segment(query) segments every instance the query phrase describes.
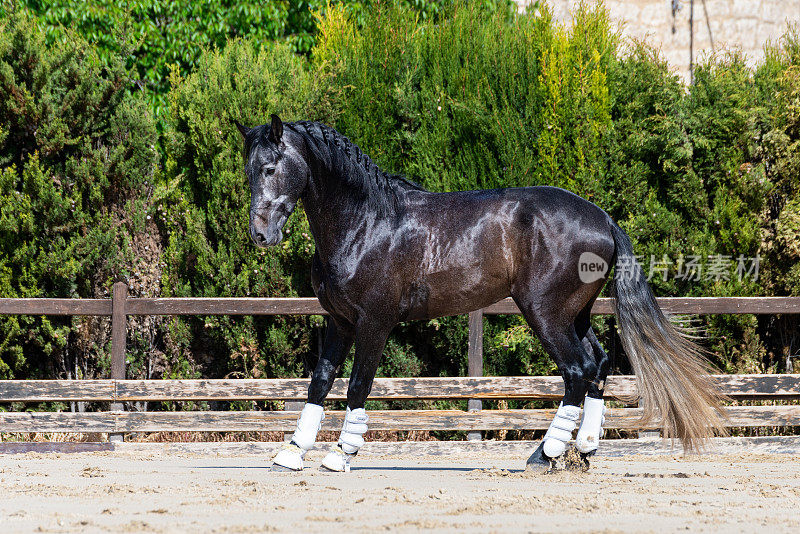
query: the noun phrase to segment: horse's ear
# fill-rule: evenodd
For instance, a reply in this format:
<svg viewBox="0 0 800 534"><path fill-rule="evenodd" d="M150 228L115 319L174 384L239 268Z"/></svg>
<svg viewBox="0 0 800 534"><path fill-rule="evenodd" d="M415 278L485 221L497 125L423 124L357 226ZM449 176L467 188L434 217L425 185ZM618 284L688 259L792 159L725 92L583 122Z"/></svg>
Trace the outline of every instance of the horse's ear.
<svg viewBox="0 0 800 534"><path fill-rule="evenodd" d="M271 116L271 125L268 139L273 143L277 145L280 143L283 133L283 124L280 118L277 115L273 114Z"/></svg>
<svg viewBox="0 0 800 534"><path fill-rule="evenodd" d="M236 120L232 120L232 121L240 132L243 138L246 138L251 129L245 126L244 126Z"/></svg>

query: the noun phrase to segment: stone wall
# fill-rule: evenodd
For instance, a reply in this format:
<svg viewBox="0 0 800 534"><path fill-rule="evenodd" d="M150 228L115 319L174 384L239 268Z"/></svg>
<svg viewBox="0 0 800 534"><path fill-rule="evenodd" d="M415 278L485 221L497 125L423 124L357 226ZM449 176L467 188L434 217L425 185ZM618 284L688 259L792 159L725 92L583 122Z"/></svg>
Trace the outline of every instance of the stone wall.
<svg viewBox="0 0 800 534"><path fill-rule="evenodd" d="M800 0L704 0L694 0L694 62L712 52L712 37L714 50L738 49L745 53L751 66L763 58L763 47L767 42L779 40L789 25L800 21ZM672 9L672 0L605 0L606 5L613 18L621 22L624 35L639 39L644 39L662 49L664 56L681 76L688 80L689 74L690 37L689 24L691 5L690 0L679 0L680 7L673 22ZM546 0L553 12L556 19L568 23L571 18L571 10L578 4L578 0ZM534 0L516 0L522 9Z"/></svg>

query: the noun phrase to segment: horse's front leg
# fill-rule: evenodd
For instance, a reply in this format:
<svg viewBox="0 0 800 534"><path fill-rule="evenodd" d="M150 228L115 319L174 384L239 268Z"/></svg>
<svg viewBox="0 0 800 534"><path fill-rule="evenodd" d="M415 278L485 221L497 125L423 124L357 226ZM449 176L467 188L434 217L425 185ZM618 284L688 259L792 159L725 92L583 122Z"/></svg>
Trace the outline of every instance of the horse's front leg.
<svg viewBox="0 0 800 534"><path fill-rule="evenodd" d="M353 343L353 335L337 325L332 317L328 322L322 354L313 373L308 393L308 400L301 413L296 429L290 442L284 445L273 460L272 470L279 471L299 471L303 469L303 460L306 452L313 447L324 416L322 404L330 390L338 372Z"/></svg>
<svg viewBox="0 0 800 534"><path fill-rule="evenodd" d="M347 408L340 437L337 443L323 460L322 467L327 470L341 472L349 472L351 460L358 452L365 442L363 436L368 430L368 418L364 408L365 402L371 390L372 385L390 329L376 325L371 324L360 327L356 333L354 362L348 389L348 399Z"/></svg>

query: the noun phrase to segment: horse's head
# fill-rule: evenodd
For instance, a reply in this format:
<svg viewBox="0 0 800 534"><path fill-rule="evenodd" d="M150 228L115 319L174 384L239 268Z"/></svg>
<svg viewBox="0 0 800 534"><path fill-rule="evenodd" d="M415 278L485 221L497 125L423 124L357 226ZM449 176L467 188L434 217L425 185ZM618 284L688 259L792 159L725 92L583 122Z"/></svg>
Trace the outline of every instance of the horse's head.
<svg viewBox="0 0 800 534"><path fill-rule="evenodd" d="M308 182L309 169L297 146L301 146L295 134L287 132L284 136L283 122L274 113L271 117L271 124L248 128L234 122L244 138L245 146L245 172L248 178L251 191L250 218L250 235L255 244L260 247L274 246L283 239L282 229L294 209Z"/></svg>

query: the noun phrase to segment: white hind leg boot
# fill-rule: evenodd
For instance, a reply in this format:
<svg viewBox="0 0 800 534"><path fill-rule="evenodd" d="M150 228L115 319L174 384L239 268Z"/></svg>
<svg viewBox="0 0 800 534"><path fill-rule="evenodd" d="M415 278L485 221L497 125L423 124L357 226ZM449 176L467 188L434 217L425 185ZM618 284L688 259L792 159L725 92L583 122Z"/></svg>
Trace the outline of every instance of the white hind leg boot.
<svg viewBox="0 0 800 534"><path fill-rule="evenodd" d="M283 446L273 460L273 464L290 470L299 471L303 469L303 460L307 451L313 447L324 416L324 410L322 406L308 403L306 403L302 411L298 420L296 429L292 437L291 441Z"/></svg>
<svg viewBox="0 0 800 534"><path fill-rule="evenodd" d="M581 409L576 406L564 406L562 402L559 407L555 416L549 427L544 439L543 446L543 451L546 456L550 458L556 458L562 455L565 451L567 442L572 438L572 432L576 428Z"/></svg>
<svg viewBox="0 0 800 534"><path fill-rule="evenodd" d="M603 400L593 398L586 396L584 404L583 418L576 438L575 445L579 452L586 454L596 451L599 445L599 440L602 433L602 427L605 421L604 417L606 410Z"/></svg>
<svg viewBox="0 0 800 534"><path fill-rule="evenodd" d="M348 406L339 440L337 444L326 456L323 460L322 466L332 471L343 472L350 472L350 461L364 444L364 440L363 435L367 432L368 426L368 416L363 408L351 410Z"/></svg>

